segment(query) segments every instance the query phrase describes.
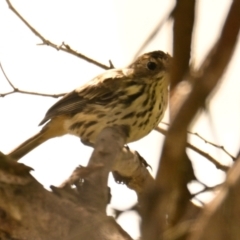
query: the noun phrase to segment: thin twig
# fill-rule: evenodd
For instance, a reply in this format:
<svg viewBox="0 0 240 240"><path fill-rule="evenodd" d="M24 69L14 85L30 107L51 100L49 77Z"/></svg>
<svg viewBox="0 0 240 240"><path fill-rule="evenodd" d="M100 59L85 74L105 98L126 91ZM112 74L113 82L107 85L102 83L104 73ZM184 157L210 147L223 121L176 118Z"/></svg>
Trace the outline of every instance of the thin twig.
<svg viewBox="0 0 240 240"><path fill-rule="evenodd" d="M134 57L135 60L146 47L154 38L161 29L166 21L167 21L172 14L172 9L169 14L169 11L159 22L142 45L136 53Z"/></svg>
<svg viewBox="0 0 240 240"><path fill-rule="evenodd" d="M0 93L0 97L4 97L11 94L15 93L19 93L33 95L48 97L50 97L57 98L65 95L65 93L57 94L51 94L41 93L29 91L21 90L14 86L14 85L8 77L3 68L1 62L0 65L1 71L2 71L4 76L8 83L12 88L14 90L4 93Z"/></svg>
<svg viewBox="0 0 240 240"><path fill-rule="evenodd" d="M13 89L16 89L12 83L9 79L4 70L0 61L0 67L4 76L5 76L5 78L9 84Z"/></svg>
<svg viewBox="0 0 240 240"><path fill-rule="evenodd" d="M4 93L0 93L0 97L4 97L8 95L10 95L14 93L18 93L32 95L47 97L59 98L60 97L65 95L65 93L57 94L49 94L34 92L21 90L16 88L12 91Z"/></svg>
<svg viewBox="0 0 240 240"><path fill-rule="evenodd" d="M110 67L94 60L72 49L69 45L62 42L63 43L59 45L55 44L52 42L43 37L40 33L29 24L20 14L13 6L9 0L6 0L7 3L9 7L22 21L34 34L42 40L42 43L37 45L45 45L50 46L56 49L56 50L60 50L71 54L97 66L104 69L110 69Z"/></svg>
<svg viewBox="0 0 240 240"><path fill-rule="evenodd" d="M198 191L195 193L191 194L192 198L194 198L198 195L205 192L209 191L210 192L215 190L219 187L222 186L222 183L218 184L215 185L210 187L202 183L200 184L202 184L204 188L202 190Z"/></svg>
<svg viewBox="0 0 240 240"><path fill-rule="evenodd" d="M207 140L198 133L196 132L194 133L188 130L187 133L193 135L197 136L199 138L205 142L205 143L213 146L220 149L231 158L232 158L233 161L237 160L236 159L236 157L235 157L226 150L224 146L216 144L208 140ZM169 126L169 124L164 122L160 122L163 124Z"/></svg>
<svg viewBox="0 0 240 240"><path fill-rule="evenodd" d="M215 165L217 169L219 169L225 172L227 172L229 169L229 167L225 165L223 165L220 163L215 159L207 153L199 149L193 145L189 143L187 143L186 146L192 150L196 152L207 159Z"/></svg>
<svg viewBox="0 0 240 240"><path fill-rule="evenodd" d="M225 148L224 146L218 145L214 143L207 140L197 133L195 133L188 131L189 134L192 134L196 136L205 142L205 143L213 146L220 149L225 152L228 156L232 158L234 162L236 159L236 157L235 157L228 152Z"/></svg>
<svg viewBox="0 0 240 240"><path fill-rule="evenodd" d="M225 172L229 170L229 167L225 165L223 165L220 163L215 159L207 153L203 151L191 144L187 142L186 145L187 148L189 148L204 157L215 165L217 169L219 169ZM163 134L164 135L168 134L167 133L167 130L166 130L162 128L159 127L155 128L155 130Z"/></svg>

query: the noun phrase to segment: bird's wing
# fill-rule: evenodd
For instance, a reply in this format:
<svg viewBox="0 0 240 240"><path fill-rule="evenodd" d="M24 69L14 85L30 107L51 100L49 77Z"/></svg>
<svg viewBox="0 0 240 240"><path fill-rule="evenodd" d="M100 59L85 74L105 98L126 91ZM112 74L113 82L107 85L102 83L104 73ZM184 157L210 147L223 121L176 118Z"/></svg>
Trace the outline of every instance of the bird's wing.
<svg viewBox="0 0 240 240"><path fill-rule="evenodd" d="M85 108L87 104L93 104L104 105L117 98L122 94L119 88L120 84L120 81L124 80L124 78L131 78L131 71L126 70L119 70L113 69L115 70L109 70L95 78L86 84L79 88L67 94L61 99L52 106L47 112L44 118L39 125L42 125L50 119L56 116L68 114L75 114L81 111Z"/></svg>

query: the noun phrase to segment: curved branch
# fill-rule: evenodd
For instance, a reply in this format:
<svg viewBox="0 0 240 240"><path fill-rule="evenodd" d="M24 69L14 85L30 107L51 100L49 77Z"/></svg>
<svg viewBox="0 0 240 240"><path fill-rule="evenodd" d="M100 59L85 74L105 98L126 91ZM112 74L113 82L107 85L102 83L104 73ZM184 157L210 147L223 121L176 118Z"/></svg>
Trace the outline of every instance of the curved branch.
<svg viewBox="0 0 240 240"><path fill-rule="evenodd" d="M42 40L42 44L39 45L45 45L50 46L56 49L56 50L60 50L66 52L82 59L99 67L105 69L110 69L111 67L105 65L90 58L74 50L68 45L63 42L62 43L61 45L57 45L43 37L40 33L27 22L13 6L9 0L6 0L7 3L9 7L21 20L34 34Z"/></svg>

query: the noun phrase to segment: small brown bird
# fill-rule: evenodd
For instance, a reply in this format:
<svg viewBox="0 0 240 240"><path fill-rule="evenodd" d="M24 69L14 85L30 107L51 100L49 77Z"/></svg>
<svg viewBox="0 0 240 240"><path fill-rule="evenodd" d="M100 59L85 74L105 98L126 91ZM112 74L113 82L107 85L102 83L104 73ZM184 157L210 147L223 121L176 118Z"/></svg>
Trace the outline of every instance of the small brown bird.
<svg viewBox="0 0 240 240"><path fill-rule="evenodd" d="M16 161L38 146L49 139L67 134L72 134L80 137L82 141L94 144L95 140L98 135L105 127L112 126L121 126L125 129L127 138L126 143L135 141L143 137L156 127L162 118L166 109L168 100L169 69L171 65L171 56L161 51L154 51L141 56L133 63L129 67L121 69L111 69L96 77L84 85L67 94L50 108L39 125L45 124L40 132L21 144L8 155Z"/></svg>

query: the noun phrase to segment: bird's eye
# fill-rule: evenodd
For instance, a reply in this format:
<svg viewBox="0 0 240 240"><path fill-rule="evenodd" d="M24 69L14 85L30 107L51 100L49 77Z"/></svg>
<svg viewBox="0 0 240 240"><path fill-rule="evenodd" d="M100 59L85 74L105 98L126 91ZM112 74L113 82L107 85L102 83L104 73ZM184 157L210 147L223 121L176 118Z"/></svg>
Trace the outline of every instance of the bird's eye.
<svg viewBox="0 0 240 240"><path fill-rule="evenodd" d="M151 62L151 61L147 63L147 68L150 70L155 70L157 68L157 64L155 62Z"/></svg>

